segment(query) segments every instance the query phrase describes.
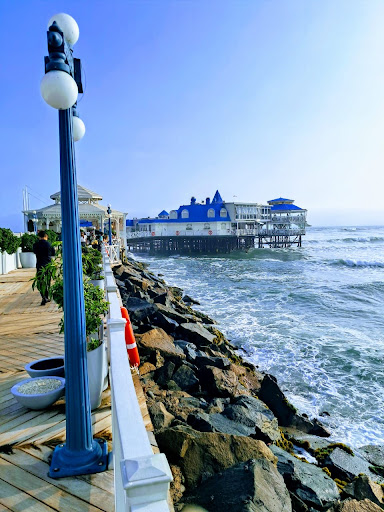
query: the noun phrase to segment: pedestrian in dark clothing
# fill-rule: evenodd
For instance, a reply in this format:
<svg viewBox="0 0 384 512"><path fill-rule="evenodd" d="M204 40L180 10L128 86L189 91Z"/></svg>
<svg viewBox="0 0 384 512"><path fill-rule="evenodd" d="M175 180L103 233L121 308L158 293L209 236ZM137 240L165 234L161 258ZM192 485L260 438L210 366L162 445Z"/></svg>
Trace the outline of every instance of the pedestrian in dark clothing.
<svg viewBox="0 0 384 512"><path fill-rule="evenodd" d="M48 237L45 231L40 231L38 234L39 240L35 243L33 247L33 251L36 255L37 260L36 267L36 275L46 266L50 263L51 257L55 255L55 250L48 241ZM41 295L42 299L41 305L45 305L50 300L48 296L47 290L43 290L38 286L39 291Z"/></svg>

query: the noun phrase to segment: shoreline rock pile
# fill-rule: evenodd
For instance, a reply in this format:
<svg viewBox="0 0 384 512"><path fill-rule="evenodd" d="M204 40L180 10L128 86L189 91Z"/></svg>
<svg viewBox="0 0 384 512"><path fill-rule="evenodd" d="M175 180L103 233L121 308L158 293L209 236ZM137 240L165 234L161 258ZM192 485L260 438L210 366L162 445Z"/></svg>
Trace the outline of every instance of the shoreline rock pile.
<svg viewBox="0 0 384 512"><path fill-rule="evenodd" d="M215 326L216 321L191 307L198 302L184 295L180 288L167 286L164 280L150 272L145 264L130 260L113 268L123 303L130 315L141 359L140 373L159 448L168 457L174 479L170 489L176 510L181 510L185 504L196 504L211 512L227 509L233 511L300 512L329 510L333 512L378 512L384 508L384 446L366 446L357 455L347 446L329 441L330 433L320 421L299 413L282 392L274 376L266 374L239 356L238 351Z"/></svg>

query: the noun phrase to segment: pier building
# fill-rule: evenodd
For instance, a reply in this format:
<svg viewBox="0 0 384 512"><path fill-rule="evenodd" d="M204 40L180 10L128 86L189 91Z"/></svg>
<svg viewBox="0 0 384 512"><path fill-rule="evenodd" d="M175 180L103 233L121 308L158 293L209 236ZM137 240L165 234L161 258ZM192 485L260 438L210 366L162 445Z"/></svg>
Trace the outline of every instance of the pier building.
<svg viewBox="0 0 384 512"><path fill-rule="evenodd" d="M247 250L251 248L301 246L306 226L306 210L295 205L293 200L280 197L269 201L265 204L255 203L225 202L217 189L212 200L208 198L199 204L193 196L189 205L181 205L177 210L161 211L156 218L127 219L126 223L127 235L127 246L129 250L171 253L173 252L192 253L230 252L237 249Z"/></svg>

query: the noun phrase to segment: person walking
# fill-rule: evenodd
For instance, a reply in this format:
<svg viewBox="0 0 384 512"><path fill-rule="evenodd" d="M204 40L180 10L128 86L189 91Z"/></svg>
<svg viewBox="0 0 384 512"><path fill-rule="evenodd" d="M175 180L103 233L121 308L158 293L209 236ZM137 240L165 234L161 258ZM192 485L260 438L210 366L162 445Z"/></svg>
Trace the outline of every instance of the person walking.
<svg viewBox="0 0 384 512"><path fill-rule="evenodd" d="M36 265L36 275L38 275L41 270L50 263L51 259L55 254L55 250L48 241L48 236L45 231L40 231L38 234L39 240L35 243L33 247L33 251L36 255L37 262ZM50 300L48 296L47 290L42 291L44 290L38 288L42 298L41 305L45 305Z"/></svg>

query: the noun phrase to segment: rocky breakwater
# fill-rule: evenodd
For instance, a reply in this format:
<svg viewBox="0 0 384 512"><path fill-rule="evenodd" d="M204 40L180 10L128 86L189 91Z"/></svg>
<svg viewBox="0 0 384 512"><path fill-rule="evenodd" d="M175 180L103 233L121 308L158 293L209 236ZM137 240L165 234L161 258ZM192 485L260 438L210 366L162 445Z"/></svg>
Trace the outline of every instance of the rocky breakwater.
<svg viewBox="0 0 384 512"><path fill-rule="evenodd" d="M150 272L146 265L133 261L113 267L123 302L129 312L141 358L140 373L158 444L169 460L174 478L171 488L176 510L182 510L185 504L196 504L211 512L227 509L232 511L299 512L330 510L334 512L380 511L384 508L383 490L381 477L384 473L383 447L367 447L356 456L349 447L328 441L330 434L320 421L299 413L282 392L274 376L263 373L240 356L236 349L215 326L215 321L192 307L196 302L177 288L169 286L159 277Z"/></svg>

